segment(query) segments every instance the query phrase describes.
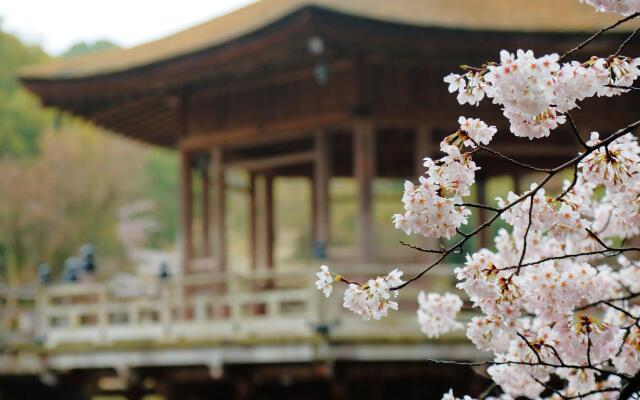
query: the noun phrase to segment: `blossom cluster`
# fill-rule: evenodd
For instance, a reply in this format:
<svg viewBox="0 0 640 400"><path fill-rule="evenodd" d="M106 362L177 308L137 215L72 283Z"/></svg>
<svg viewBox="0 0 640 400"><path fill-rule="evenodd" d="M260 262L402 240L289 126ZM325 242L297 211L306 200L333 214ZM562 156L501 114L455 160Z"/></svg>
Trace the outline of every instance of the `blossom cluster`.
<svg viewBox="0 0 640 400"><path fill-rule="evenodd" d="M326 265L322 265L320 271L316 273L318 279L315 283L317 289L321 290L327 298L331 296L332 290L332 284L335 280L333 276Z"/></svg>
<svg viewBox="0 0 640 400"><path fill-rule="evenodd" d="M497 200L501 218L510 228L500 230L495 239L495 250L483 249L468 255L465 264L455 270L457 285L480 312L467 324L466 335L478 349L493 353L494 363L487 371L507 399L522 397L540 398L554 375L565 383L556 392L569 399L586 395L591 399L615 398L613 393L623 385L618 373L633 376L640 371L640 321L640 307L623 299L630 294L640 294L640 265L621 255L614 264L604 262L611 253L606 247L640 234L640 147L634 134L627 134L605 142L597 132L593 132L577 165L573 181L565 181L561 195L551 195L535 183L524 193L511 192ZM533 138L545 136L563 120L562 113L576 107L578 102L588 97L617 95L623 91L606 85L630 86L638 74L638 61L625 58L593 59L586 63L559 64L557 55L535 58L531 52L519 51L516 56L502 51L500 64L494 64L481 71L473 70L463 76L451 75L445 79L462 103L475 104L486 96L501 105L515 135ZM455 313L446 314L445 323L432 316L438 314L438 296L420 294L418 316L421 328L427 336L434 337L456 327ZM460 118L461 130L444 141L462 146L489 143L494 135L482 121ZM593 365L613 365L618 374L608 374ZM456 399L450 391L442 399Z"/></svg>
<svg viewBox="0 0 640 400"><path fill-rule="evenodd" d="M567 382L561 392L568 398L603 388L619 388L620 382L615 375L605 376L587 366L609 362L631 376L640 370L640 331L624 312L618 310L627 304L611 307L603 306L605 300L619 298L629 291L640 293L640 284L628 284L640 281L640 267L622 256L614 265L596 263L608 254L601 243L627 239L640 232L640 147L632 133L604 143L595 131L587 143L588 154L584 155L576 167L575 182L565 181L562 195L550 195L536 183L523 193L509 192L506 197L497 199L501 218L511 229L501 229L495 239L495 250L483 249L468 255L465 264L455 270L458 286L480 313L467 324L466 335L480 350L493 352L495 364L487 371L508 398L526 397L539 398L553 374ZM406 231L437 237L453 235L458 226L449 215L448 225L428 214L444 193L452 193L451 209L463 213L462 194L468 194L473 178L471 169L460 168L460 158L446 158L467 146L489 143L496 131L480 120L460 117L460 130L446 138L440 146L450 154L439 161L426 160L427 172L418 188L409 183L403 199L406 214L396 217L396 226L401 217ZM455 318L463 303L457 295L419 294L417 316L421 331L431 339L462 326ZM551 367L563 363L585 367L581 370ZM607 398L605 393L593 398ZM538 365L541 359L549 365ZM637 312L632 307L627 313Z"/></svg>
<svg viewBox="0 0 640 400"><path fill-rule="evenodd" d="M549 136L550 131L567 120L563 113L578 107L578 102L589 97L618 95L627 91L618 87L629 87L640 74L640 59L633 59L622 56L603 58L594 57L584 63L575 61L560 64L558 54L551 54L536 58L532 51L519 50L514 54L502 49L499 63L490 63L482 68L471 68L462 75L452 73L444 78L450 92L458 92L457 98L459 103L477 105L484 97L491 98L494 103L502 106L504 115L509 121L511 132L516 136L532 139Z"/></svg>
<svg viewBox="0 0 640 400"><path fill-rule="evenodd" d="M607 254L601 243L630 238L638 233L639 204L638 169L640 150L634 135L625 135L613 141L605 149L595 133L588 145L595 147L580 163L575 185L561 198L549 196L535 184L523 194L509 193L506 199L498 199L499 208L505 210L500 216L512 229L501 229L495 240L495 252L485 248L468 255L465 264L455 270L459 289L463 290L473 305L482 312L467 324L467 337L480 349L494 353L494 363L487 372L509 398L539 398L553 375L567 382L560 392L567 397L577 396L604 388L620 388L621 382L617 375L605 375L589 365L613 364L618 372L633 375L640 371L640 331L631 315L640 316L640 307L618 300L631 293L640 293L640 265L621 255L613 264L601 263ZM610 398L611 392L606 391L588 398ZM584 367L580 368L561 368L562 364ZM565 190L570 188L570 182L565 182Z"/></svg>
<svg viewBox="0 0 640 400"><path fill-rule="evenodd" d="M422 290L418 297L419 307L417 311L417 319L423 333L430 338L435 338L450 331L462 328L462 324L454 319L463 306L463 303L459 296L449 293L442 295L434 293L425 294Z"/></svg>
<svg viewBox="0 0 640 400"><path fill-rule="evenodd" d="M615 13L620 14L626 16L630 15L634 13L640 12L640 0L579 0L582 2L590 5L600 12L604 12Z"/></svg>
<svg viewBox="0 0 640 400"><path fill-rule="evenodd" d="M332 294L332 282L337 281L342 281L348 284L348 286L344 293L343 302L343 307L362 317L365 321L371 319L378 320L387 316L389 309L398 310L398 303L393 300L398 297L398 291L394 290L405 282L402 279L403 272L398 269L394 269L386 275L381 277L379 276L374 279L369 279L364 285L349 281L339 275L331 273L326 265L322 265L320 271L316 274L318 278L316 282L316 287L324 293L327 298Z"/></svg>
<svg viewBox="0 0 640 400"><path fill-rule="evenodd" d="M402 229L406 234L417 233L427 237L444 237L449 238L456 234L457 229L468 222L468 217L472 212L462 204L462 199L470 194L470 188L475 181L475 173L479 168L472 159L470 153L460 151L465 144L471 146L476 142L488 143L496 132L496 128L488 126L483 121L460 117L459 122L462 128L455 134L442 141L440 148L447 155L435 161L428 157L423 160L427 175L419 177L419 185L406 180L403 201L405 213L393 215L393 219L396 229Z"/></svg>

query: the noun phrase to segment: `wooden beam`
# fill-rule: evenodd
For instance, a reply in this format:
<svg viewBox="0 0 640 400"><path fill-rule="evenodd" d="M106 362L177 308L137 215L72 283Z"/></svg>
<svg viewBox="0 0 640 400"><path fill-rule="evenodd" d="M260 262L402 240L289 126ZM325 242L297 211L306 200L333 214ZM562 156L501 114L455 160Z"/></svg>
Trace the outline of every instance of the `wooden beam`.
<svg viewBox="0 0 640 400"><path fill-rule="evenodd" d="M192 240L192 219L193 215L192 210L192 179L189 153L182 151L180 153L181 178L180 183L180 199L181 221L181 239L182 253L183 273L186 274L190 273L190 267L192 256L193 245Z"/></svg>
<svg viewBox="0 0 640 400"><path fill-rule="evenodd" d="M212 211L212 245L214 262L214 266L217 271L224 271L226 267L226 251L225 228L226 189L223 152L221 148L217 147L212 149L211 154L211 177L214 190L214 195Z"/></svg>
<svg viewBox="0 0 640 400"><path fill-rule="evenodd" d="M373 226L372 186L375 173L375 131L373 121L365 119L357 119L354 124L354 138L353 142L354 146L354 173L358 188L358 234L357 255L358 261L363 263L372 261L374 257Z"/></svg>
<svg viewBox="0 0 640 400"><path fill-rule="evenodd" d="M329 191L330 169L329 146L329 140L326 132L319 131L315 133L315 157L313 183L314 236L314 256L322 259L327 257L326 251L329 240L330 219L329 210Z"/></svg>
<svg viewBox="0 0 640 400"><path fill-rule="evenodd" d="M296 118L287 120L281 120L259 126L249 126L217 131L213 131L190 136L181 140L179 146L182 150L197 150L214 146L221 146L228 149L236 147L251 146L272 143L298 137L304 137L309 135L309 131L323 126L335 124L346 124L351 118L348 112L339 111Z"/></svg>
<svg viewBox="0 0 640 400"><path fill-rule="evenodd" d="M258 171L271 170L276 168L290 165L301 164L314 161L316 157L315 151L306 151L302 152L290 153L269 157L264 157L255 159L237 160L228 163L224 166L246 169L250 171Z"/></svg>

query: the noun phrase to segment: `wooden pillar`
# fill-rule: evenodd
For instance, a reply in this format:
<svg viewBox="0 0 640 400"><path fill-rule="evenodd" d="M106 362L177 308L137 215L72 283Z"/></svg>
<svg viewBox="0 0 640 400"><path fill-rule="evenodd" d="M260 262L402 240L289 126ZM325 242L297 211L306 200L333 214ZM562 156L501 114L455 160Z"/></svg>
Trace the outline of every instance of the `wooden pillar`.
<svg viewBox="0 0 640 400"><path fill-rule="evenodd" d="M530 188L526 185L525 178L522 174L518 173L512 173L511 175L513 182L513 188L514 192L518 194L522 194Z"/></svg>
<svg viewBox="0 0 640 400"><path fill-rule="evenodd" d="M223 152L221 148L214 148L211 152L211 175L214 192L212 215L212 243L214 266L217 271L224 271L226 267L226 251L225 228L225 213L226 193L225 174L224 167Z"/></svg>
<svg viewBox="0 0 640 400"><path fill-rule="evenodd" d="M415 176L418 177L425 174L424 158L430 155L431 151L430 145L431 135L431 131L428 126L424 124L420 124L416 129L415 144Z"/></svg>
<svg viewBox="0 0 640 400"><path fill-rule="evenodd" d="M359 119L354 122L353 154L354 166L354 173L358 188L358 229L357 260L360 262L371 262L374 256L373 227L373 218L372 191L373 179L375 175L375 131L373 121L364 119Z"/></svg>
<svg viewBox="0 0 640 400"><path fill-rule="evenodd" d="M275 240L274 217L274 203L273 188L274 178L272 174L269 172L264 175L264 208L265 216L264 220L265 224L264 228L265 248L265 267L268 269L273 269L274 265L274 248Z"/></svg>
<svg viewBox="0 0 640 400"><path fill-rule="evenodd" d="M181 151L180 156L181 170L180 193L181 232L182 259L183 269L183 273L187 274L191 272L190 267L193 247L192 238L192 219L193 215L192 210L192 177L189 152Z"/></svg>
<svg viewBox="0 0 640 400"><path fill-rule="evenodd" d="M258 266L257 235L257 221L258 215L257 211L256 190L256 183L257 177L254 172L249 172L249 187L248 191L249 199L249 222L248 231L250 259L250 266L252 270L256 270Z"/></svg>
<svg viewBox="0 0 640 400"><path fill-rule="evenodd" d="M329 210L329 188L330 170L329 149L328 138L326 132L317 132L315 135L315 148L316 156L314 164L313 189L313 209L314 221L313 225L314 229L314 257L322 259L327 258L327 247L329 240L330 219Z"/></svg>
<svg viewBox="0 0 640 400"><path fill-rule="evenodd" d="M202 226L203 252L204 257L209 257L211 254L210 231L210 185L209 172L206 168L201 170L202 190Z"/></svg>

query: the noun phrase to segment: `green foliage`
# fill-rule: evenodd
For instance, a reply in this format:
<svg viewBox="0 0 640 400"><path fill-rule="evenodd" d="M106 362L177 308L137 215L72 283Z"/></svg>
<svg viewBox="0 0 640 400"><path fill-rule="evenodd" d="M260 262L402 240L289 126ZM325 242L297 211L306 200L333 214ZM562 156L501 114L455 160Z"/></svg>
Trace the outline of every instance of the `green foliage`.
<svg viewBox="0 0 640 400"><path fill-rule="evenodd" d="M75 44L62 54L61 58L69 58L87 54L92 53L99 52L120 47L116 44L107 40L99 40L94 42L80 42Z"/></svg>
<svg viewBox="0 0 640 400"><path fill-rule="evenodd" d="M160 228L151 239L151 246L168 247L174 244L178 220L178 163L175 154L165 150L156 149L113 135L74 118L43 109L35 96L25 90L16 78L21 67L48 60L48 56L38 47L24 45L14 36L2 31L0 26L0 172L0 268L12 281L33 279L36 264L47 261L58 271L66 258L76 254L82 243L91 242L97 246L99 271L107 274L127 267L127 258L118 233L118 209L139 199L147 199L156 204L153 217L158 220ZM91 44L81 43L72 47L65 55L70 56L107 49L116 46L106 40Z"/></svg>
<svg viewBox="0 0 640 400"><path fill-rule="evenodd" d="M37 151L37 144L39 133L51 117L40 109L37 99L20 86L16 76L19 69L27 65L48 59L46 54L37 47L24 45L15 37L0 30L0 156L9 156L16 157L33 156Z"/></svg>
<svg viewBox="0 0 640 400"><path fill-rule="evenodd" d="M37 153L37 144L40 133L50 120L49 114L40 109L36 99L24 90L16 90L9 94L0 93L0 156L6 156L19 157L32 156Z"/></svg>
<svg viewBox="0 0 640 400"><path fill-rule="evenodd" d="M44 61L48 58L45 52L37 46L28 46L22 43L14 36L0 30L0 91L5 95L9 95L18 90L22 90L16 77L17 71L24 66Z"/></svg>

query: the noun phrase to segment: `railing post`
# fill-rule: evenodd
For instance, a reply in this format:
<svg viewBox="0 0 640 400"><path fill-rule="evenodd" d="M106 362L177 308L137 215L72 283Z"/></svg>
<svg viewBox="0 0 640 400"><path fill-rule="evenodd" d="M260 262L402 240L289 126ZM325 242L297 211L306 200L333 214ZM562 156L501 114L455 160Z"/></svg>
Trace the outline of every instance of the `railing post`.
<svg viewBox="0 0 640 400"><path fill-rule="evenodd" d="M47 310L49 305L49 300L46 287L38 286L37 290L36 299L36 308L35 312L36 316L36 323L35 334L36 340L44 342L46 339L46 334L50 328L50 322L47 314Z"/></svg>
<svg viewBox="0 0 640 400"><path fill-rule="evenodd" d="M171 295L170 290L171 286L168 282L162 281L160 284L160 290L161 312L161 323L163 327L163 333L165 337L169 337L171 334Z"/></svg>
<svg viewBox="0 0 640 400"><path fill-rule="evenodd" d="M139 316L140 310L138 305L134 303L129 306L127 311L128 317L128 325L134 326L139 324Z"/></svg>
<svg viewBox="0 0 640 400"><path fill-rule="evenodd" d="M198 296L193 299L194 309L194 318L195 322L200 323L201 323L205 322L206 318L206 304L203 297Z"/></svg>
<svg viewBox="0 0 640 400"><path fill-rule="evenodd" d="M98 311L97 320L99 332L100 341L105 343L108 339L108 332L107 332L109 323L108 318L108 296L107 289L105 285L101 285L98 291Z"/></svg>
<svg viewBox="0 0 640 400"><path fill-rule="evenodd" d="M239 288L238 276L234 273L232 271L228 271L226 275L227 277L227 299L229 299L229 305L230 315L229 317L232 322L235 329L240 329L241 325L242 315L242 303L240 297L242 294Z"/></svg>

